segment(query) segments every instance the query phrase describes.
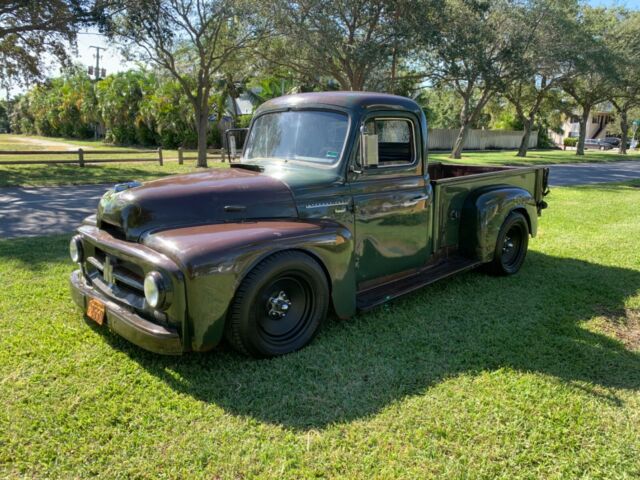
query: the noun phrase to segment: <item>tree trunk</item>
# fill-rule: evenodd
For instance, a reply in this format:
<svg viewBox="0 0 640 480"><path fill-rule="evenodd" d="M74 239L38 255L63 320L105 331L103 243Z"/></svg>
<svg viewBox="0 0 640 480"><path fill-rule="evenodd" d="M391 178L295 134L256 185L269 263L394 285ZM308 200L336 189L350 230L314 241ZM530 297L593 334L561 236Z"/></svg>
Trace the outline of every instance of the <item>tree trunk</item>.
<svg viewBox="0 0 640 480"><path fill-rule="evenodd" d="M530 117L523 122L524 126L524 131L519 148L517 155L519 157L526 157L527 152L529 147L529 143L531 134L531 130L533 125L533 119L534 118Z"/></svg>
<svg viewBox="0 0 640 480"><path fill-rule="evenodd" d="M462 124L459 131L457 136L451 153L449 158L456 159L461 159L461 155L468 133L470 125L469 121L465 120Z"/></svg>
<svg viewBox="0 0 640 480"><path fill-rule="evenodd" d="M629 127L628 122L628 113L626 109L622 109L619 113L620 113L621 138L621 140L619 147L619 154L627 154L627 147L628 131Z"/></svg>
<svg viewBox="0 0 640 480"><path fill-rule="evenodd" d="M209 123L208 117L208 113L205 108L205 111L201 110L197 116L197 128L198 146L197 167L207 168L207 138Z"/></svg>
<svg viewBox="0 0 640 480"><path fill-rule="evenodd" d="M587 106L583 106L583 112L580 121L579 126L580 124L579 136L577 146L576 155L584 156L584 147L586 136L586 131L590 115L590 111L591 105Z"/></svg>

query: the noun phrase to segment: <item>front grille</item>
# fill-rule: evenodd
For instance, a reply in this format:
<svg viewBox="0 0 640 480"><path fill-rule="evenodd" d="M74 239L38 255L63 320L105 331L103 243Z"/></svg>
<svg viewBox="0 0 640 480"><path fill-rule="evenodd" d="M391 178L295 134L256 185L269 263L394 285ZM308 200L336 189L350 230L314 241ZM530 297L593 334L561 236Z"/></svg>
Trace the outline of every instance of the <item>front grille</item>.
<svg viewBox="0 0 640 480"><path fill-rule="evenodd" d="M94 288L113 301L151 322L174 328L179 323L179 319L171 320L170 312L153 309L146 301L144 294L144 286L145 270L143 266L128 260L116 252L110 253L103 249L95 242L87 241L84 245L87 256L83 264L83 273L88 283Z"/></svg>
<svg viewBox="0 0 640 480"><path fill-rule="evenodd" d="M137 309L145 309L144 294L144 273L141 267L125 260L108 254L96 247L93 255L87 258L87 266L89 277L93 283L105 293Z"/></svg>

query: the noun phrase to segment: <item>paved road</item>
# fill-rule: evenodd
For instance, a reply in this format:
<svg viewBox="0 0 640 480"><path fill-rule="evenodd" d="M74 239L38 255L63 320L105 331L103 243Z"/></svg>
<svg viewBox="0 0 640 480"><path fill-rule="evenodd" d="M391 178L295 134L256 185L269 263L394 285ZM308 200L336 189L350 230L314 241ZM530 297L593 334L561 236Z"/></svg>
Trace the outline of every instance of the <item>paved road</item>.
<svg viewBox="0 0 640 480"><path fill-rule="evenodd" d="M0 238L25 237L47 235L71 232L87 216L95 212L96 207L100 198L111 185L84 185L82 186L47 187L20 187L0 188Z"/></svg>
<svg viewBox="0 0 640 480"><path fill-rule="evenodd" d="M25 237L72 232L84 217L93 213L101 196L110 185L23 188L0 188L0 238ZM640 161L623 161L625 162L556 165L551 166L550 182L552 186L589 184L607 182L614 182L640 178Z"/></svg>
<svg viewBox="0 0 640 480"><path fill-rule="evenodd" d="M582 185L609 182L618 182L640 178L640 161L636 160L634 161L625 161L605 163L589 163L557 165L552 165L549 180L552 186Z"/></svg>

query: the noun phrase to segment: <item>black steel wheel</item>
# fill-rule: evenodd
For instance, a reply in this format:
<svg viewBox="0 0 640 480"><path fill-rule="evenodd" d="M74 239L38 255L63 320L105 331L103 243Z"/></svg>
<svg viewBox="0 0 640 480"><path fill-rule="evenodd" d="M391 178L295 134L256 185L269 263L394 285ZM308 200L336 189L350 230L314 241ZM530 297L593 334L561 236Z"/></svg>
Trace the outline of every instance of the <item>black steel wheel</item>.
<svg viewBox="0 0 640 480"><path fill-rule="evenodd" d="M329 289L324 271L314 259L304 253L295 251L288 251L275 254L262 262L251 271L244 280L236 293L227 322L226 339L240 352L253 357L271 357L286 354L302 348L311 341L327 314L329 299Z"/></svg>
<svg viewBox="0 0 640 480"><path fill-rule="evenodd" d="M511 212L503 224L498 235L493 260L488 265L489 272L496 275L512 275L518 272L525 260L528 246L529 232L528 223L524 215L518 212Z"/></svg>

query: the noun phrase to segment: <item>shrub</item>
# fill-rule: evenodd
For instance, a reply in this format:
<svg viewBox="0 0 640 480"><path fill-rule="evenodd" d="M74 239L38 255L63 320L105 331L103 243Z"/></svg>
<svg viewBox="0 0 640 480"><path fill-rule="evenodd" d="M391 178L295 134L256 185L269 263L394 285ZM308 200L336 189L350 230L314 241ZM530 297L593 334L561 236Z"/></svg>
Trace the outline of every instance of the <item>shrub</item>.
<svg viewBox="0 0 640 480"><path fill-rule="evenodd" d="M578 139L574 137L565 137L563 142L565 147L574 147L577 145Z"/></svg>

